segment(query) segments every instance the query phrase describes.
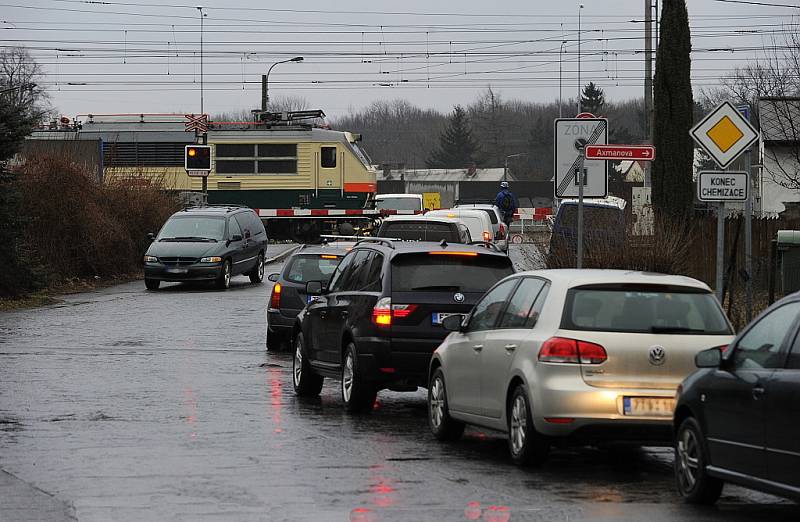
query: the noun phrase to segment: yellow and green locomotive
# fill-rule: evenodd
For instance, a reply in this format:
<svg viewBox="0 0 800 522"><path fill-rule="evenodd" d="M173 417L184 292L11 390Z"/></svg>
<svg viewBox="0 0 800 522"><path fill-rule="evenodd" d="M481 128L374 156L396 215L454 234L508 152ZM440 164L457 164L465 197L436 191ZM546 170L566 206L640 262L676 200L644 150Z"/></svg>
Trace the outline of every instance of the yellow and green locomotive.
<svg viewBox="0 0 800 522"><path fill-rule="evenodd" d="M238 204L257 209L269 231L271 238L310 241L322 234L340 230L347 231L365 226L373 217L372 204L376 190L376 171L359 145L360 135L301 122L303 118L325 116L321 111L303 111L298 113L273 113L266 121L244 122L208 122L206 139L212 150L211 171L205 181L207 185L207 203L212 204ZM182 114L127 114L123 115L83 115L65 136L65 129L47 129L36 132L35 139L55 139L54 131L61 134L56 138L98 141L102 176L107 181L159 182L168 190L196 194L203 190L203 178L189 176L184 167L184 147L199 141L194 132L185 131L189 117Z"/></svg>

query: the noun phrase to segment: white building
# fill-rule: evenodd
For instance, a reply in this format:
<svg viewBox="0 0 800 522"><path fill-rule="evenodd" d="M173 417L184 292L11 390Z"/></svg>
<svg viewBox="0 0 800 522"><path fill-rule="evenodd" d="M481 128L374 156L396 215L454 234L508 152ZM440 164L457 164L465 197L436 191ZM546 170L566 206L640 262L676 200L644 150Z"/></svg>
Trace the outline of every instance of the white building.
<svg viewBox="0 0 800 522"><path fill-rule="evenodd" d="M800 201L800 98L760 98L759 103L759 121L762 138L760 155L763 167L759 181L758 191L761 196L761 211L765 214L778 214L786 210L787 203Z"/></svg>

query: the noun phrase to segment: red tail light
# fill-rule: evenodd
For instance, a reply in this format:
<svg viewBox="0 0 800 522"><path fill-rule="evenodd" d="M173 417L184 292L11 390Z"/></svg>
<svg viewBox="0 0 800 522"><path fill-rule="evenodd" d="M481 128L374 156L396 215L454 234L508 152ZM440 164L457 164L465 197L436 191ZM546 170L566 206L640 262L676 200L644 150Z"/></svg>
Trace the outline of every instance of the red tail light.
<svg viewBox="0 0 800 522"><path fill-rule="evenodd" d="M275 309L280 308L280 303L282 287L280 283L275 283L272 290L269 307Z"/></svg>
<svg viewBox="0 0 800 522"><path fill-rule="evenodd" d="M415 304L393 304L392 307L392 316L395 318L405 318L412 314L419 306Z"/></svg>
<svg viewBox="0 0 800 522"><path fill-rule="evenodd" d="M484 231L483 234L483 238L485 242L491 241L491 235L488 231Z"/></svg>
<svg viewBox="0 0 800 522"><path fill-rule="evenodd" d="M392 311L391 298L385 297L379 300L373 308L372 315L372 323L379 327L390 327L392 320Z"/></svg>
<svg viewBox="0 0 800 522"><path fill-rule="evenodd" d="M607 354L603 346L596 344L572 339L557 337L552 337L543 343L539 353L538 361L555 363L590 364L601 364L607 360Z"/></svg>
<svg viewBox="0 0 800 522"><path fill-rule="evenodd" d="M506 230L505 224L501 223L500 222L498 236L499 236L498 239L504 239L506 236Z"/></svg>

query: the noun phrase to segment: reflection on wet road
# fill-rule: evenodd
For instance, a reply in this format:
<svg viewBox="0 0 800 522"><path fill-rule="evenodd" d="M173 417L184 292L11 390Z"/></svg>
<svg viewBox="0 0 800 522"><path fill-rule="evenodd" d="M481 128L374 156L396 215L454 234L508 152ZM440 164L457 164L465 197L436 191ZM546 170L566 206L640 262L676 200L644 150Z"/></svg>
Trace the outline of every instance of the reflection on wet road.
<svg viewBox="0 0 800 522"><path fill-rule="evenodd" d="M519 470L510 463L503 437L472 428L457 444L439 444L428 434L424 394L381 393L372 415L350 416L342 411L337 383L327 381L320 398L299 401L292 393L289 354L264 352L264 309L271 284L253 285L239 276L230 291L220 292L202 286L168 285L160 292L146 292L141 281L72 297L57 306L0 315L0 469L40 494L25 497L30 510L51 509L45 502L61 501L78 520L340 520L344 521L427 520L535 521L586 520L772 520L798 520L800 511L794 504L737 488L728 488L718 507L702 510L679 503L671 479L671 452L665 449L613 451L588 448L558 450L541 470ZM0 480L0 519L14 519L20 508L3 499L4 482Z"/></svg>

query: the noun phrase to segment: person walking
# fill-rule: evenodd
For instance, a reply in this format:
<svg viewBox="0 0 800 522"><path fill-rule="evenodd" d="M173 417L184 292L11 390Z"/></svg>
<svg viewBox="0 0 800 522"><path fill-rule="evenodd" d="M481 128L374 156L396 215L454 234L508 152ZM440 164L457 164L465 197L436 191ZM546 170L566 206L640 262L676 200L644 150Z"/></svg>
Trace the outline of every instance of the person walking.
<svg viewBox="0 0 800 522"><path fill-rule="evenodd" d="M507 230L507 234L510 233L510 226L514 218L514 215L518 208L518 201L514 193L509 190L509 183L506 181L502 181L500 185L501 189L498 193L495 199L495 206L497 206L502 215L502 219L506 226Z"/></svg>

